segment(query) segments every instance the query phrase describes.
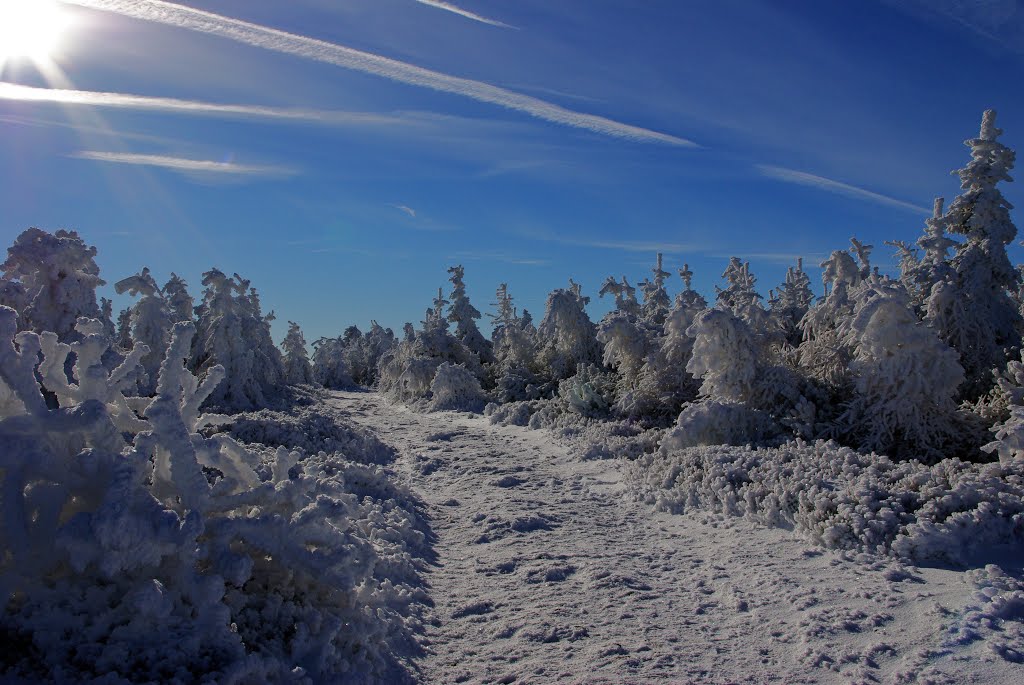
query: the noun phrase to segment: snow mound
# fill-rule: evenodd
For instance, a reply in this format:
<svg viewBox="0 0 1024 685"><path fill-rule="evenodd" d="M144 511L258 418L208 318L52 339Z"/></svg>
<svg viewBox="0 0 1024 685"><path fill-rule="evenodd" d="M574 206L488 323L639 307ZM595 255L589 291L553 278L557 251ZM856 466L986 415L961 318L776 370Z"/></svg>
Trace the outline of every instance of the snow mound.
<svg viewBox="0 0 1024 685"><path fill-rule="evenodd" d="M430 387L431 396L429 407L431 411L442 411L446 410L476 412L481 412L487 403L487 396L483 390L477 377L462 365L452 364L445 362L438 367Z"/></svg>
<svg viewBox="0 0 1024 685"><path fill-rule="evenodd" d="M966 574L967 581L975 588L973 600L960 614L948 630L947 646L953 646L968 644L977 640L986 639L993 653L1009 661L1024 664L1024 582L1007 575L998 565L990 564L982 568L970 570Z"/></svg>
<svg viewBox="0 0 1024 685"><path fill-rule="evenodd" d="M300 449L308 453L324 452L341 454L345 459L355 462L370 464L388 464L395 459L395 450L383 442L370 431L357 425L340 423L331 415L312 407L295 407L286 413L267 409L235 415L229 432L235 439L247 443L258 443L274 447L281 446L291 449Z"/></svg>
<svg viewBox="0 0 1024 685"><path fill-rule="evenodd" d="M775 448L713 446L659 451L626 465L626 481L635 497L667 512L680 513L693 509L706 509L749 518L771 526L791 526L824 547L893 555L914 562L963 562L970 554L992 544L1024 540L1024 465L975 464L949 458L929 467L916 461L896 462L876 454L865 455L832 442L807 443L798 441Z"/></svg>

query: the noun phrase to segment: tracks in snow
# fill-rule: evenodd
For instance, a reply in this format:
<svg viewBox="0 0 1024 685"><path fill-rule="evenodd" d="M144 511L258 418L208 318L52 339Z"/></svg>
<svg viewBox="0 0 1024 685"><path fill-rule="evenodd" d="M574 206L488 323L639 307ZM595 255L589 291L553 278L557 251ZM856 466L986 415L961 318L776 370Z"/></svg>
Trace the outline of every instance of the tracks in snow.
<svg viewBox="0 0 1024 685"><path fill-rule="evenodd" d="M966 671L938 663L937 607L956 602L963 588L950 576L925 584L920 576L895 574L888 564L865 565L813 550L785 531L764 529L738 519L659 516L623 498L615 462L578 462L546 432L491 425L483 418L451 413L421 415L391 404L375 393L333 393L328 402L335 412L372 429L401 453L398 466L428 505L436 540L437 566L427 574L435 607L423 641L428 655L419 664L422 681L433 683L663 682L684 683L915 682L919 676L939 682L1001 682L1000 673L976 667Z"/></svg>

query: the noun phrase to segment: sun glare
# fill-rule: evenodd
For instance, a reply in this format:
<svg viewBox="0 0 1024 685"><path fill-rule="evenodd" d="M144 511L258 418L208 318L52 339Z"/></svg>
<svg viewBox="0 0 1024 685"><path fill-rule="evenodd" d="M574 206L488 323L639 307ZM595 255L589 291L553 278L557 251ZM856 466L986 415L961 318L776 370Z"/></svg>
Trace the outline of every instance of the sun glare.
<svg viewBox="0 0 1024 685"><path fill-rule="evenodd" d="M68 24L68 16L59 3L52 0L0 0L0 66L10 60L27 59L37 63L47 61L58 47Z"/></svg>

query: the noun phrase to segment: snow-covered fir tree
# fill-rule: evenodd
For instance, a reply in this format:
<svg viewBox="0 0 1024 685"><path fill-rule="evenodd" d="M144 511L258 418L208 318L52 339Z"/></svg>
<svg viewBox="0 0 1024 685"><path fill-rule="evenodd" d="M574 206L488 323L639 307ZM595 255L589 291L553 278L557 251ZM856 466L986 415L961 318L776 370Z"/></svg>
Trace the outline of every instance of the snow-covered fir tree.
<svg viewBox="0 0 1024 685"><path fill-rule="evenodd" d="M281 346L283 354L285 382L292 385L310 384L313 380L313 373L306 347L306 341L298 324L289 320L289 328Z"/></svg>
<svg viewBox="0 0 1024 685"><path fill-rule="evenodd" d="M800 322L809 310L815 299L810 287L810 278L803 269L803 259L798 258L796 267L789 267L784 282L774 291L769 301L770 311L774 325L781 333L786 343L795 348L802 342L803 333Z"/></svg>
<svg viewBox="0 0 1024 685"><path fill-rule="evenodd" d="M538 328L541 346L539 353L540 363L554 381L567 378L575 373L578 365L601 365L601 353L595 327L584 309L590 299L582 295L580 286L570 279L570 289L557 289L548 295L545 314Z"/></svg>
<svg viewBox="0 0 1024 685"><path fill-rule="evenodd" d="M481 313L471 304L467 295L464 280L464 268L460 265L448 268L452 289L447 317L448 321L455 324L455 336L473 352L475 353L483 364L493 363L494 356L491 344L483 335L476 324L476 320L481 318Z"/></svg>
<svg viewBox="0 0 1024 685"><path fill-rule="evenodd" d="M230 278L216 268L204 273L202 283L205 287L202 303L197 308L197 334L193 344L191 367L198 373L204 373L218 364L225 368L225 379L209 397L210 404L223 409L246 410L266 406L270 398L276 394L284 375L283 363L279 352L270 338L269 321L261 314L259 301L249 289L249 282L236 274Z"/></svg>
<svg viewBox="0 0 1024 685"><path fill-rule="evenodd" d="M139 383L140 394L147 395L154 393L163 355L170 340L169 336L174 323L172 311L148 268L144 267L139 273L121 280L115 284L115 289L118 294L127 294L139 298L131 310L130 326L133 345L144 344L149 348L149 352L141 357L140 362L146 375Z"/></svg>
<svg viewBox="0 0 1024 685"><path fill-rule="evenodd" d="M188 291L186 281L173 272L170 278L163 287L162 292L170 310L172 318L175 323L182 321L192 321L194 316L194 299Z"/></svg>
<svg viewBox="0 0 1024 685"><path fill-rule="evenodd" d="M61 341L76 340L81 336L74 330L79 317L99 318L101 314L96 293L97 287L106 284L99 276L99 268L95 262L96 248L86 245L76 231L59 230L54 234L35 228L29 228L18 236L8 251L7 259L0 266L3 271L3 278L0 287L5 301L16 305L21 329L39 332L48 331L55 333Z"/></svg>
<svg viewBox="0 0 1024 685"><path fill-rule="evenodd" d="M656 326L663 325L672 303L665 288L665 281L671 274L663 269L663 255L659 252L656 256L656 265L652 269L652 279L646 279L639 284L643 297L642 313L644 320Z"/></svg>
<svg viewBox="0 0 1024 685"><path fill-rule="evenodd" d="M953 276L951 285L932 292L927 304L928 316L935 324L942 338L958 351L967 377L961 394L968 399L978 398L993 385L992 371L1005 365L1009 350L1019 347L1021 315L1011 295L1020 286L1020 276L1010 262L1005 248L1016 238L1017 232L1009 213L1011 206L997 187L1000 182L1013 180L1009 174L1014 165L1015 153L997 140L1003 132L995 126L995 111L989 110L984 113L979 136L964 142L971 150L971 161L958 172L963 192L951 203L943 220L944 229L965 239L956 248L952 260Z"/></svg>

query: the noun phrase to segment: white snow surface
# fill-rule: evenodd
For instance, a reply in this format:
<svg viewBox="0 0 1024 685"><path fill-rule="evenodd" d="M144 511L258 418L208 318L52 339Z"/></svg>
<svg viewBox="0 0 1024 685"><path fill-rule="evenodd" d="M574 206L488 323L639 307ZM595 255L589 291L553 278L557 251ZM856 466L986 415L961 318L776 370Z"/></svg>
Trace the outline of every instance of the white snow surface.
<svg viewBox="0 0 1024 685"><path fill-rule="evenodd" d="M581 460L544 430L492 425L482 416L452 412L418 413L371 393L334 392L326 402L340 419L372 429L399 451L395 467L423 498L432 521L436 561L425 575L434 604L420 637L426 656L414 658L420 683L1023 683L1024 607L1020 578L1024 553L1018 548L990 549L991 564L970 572L939 568L916 568L892 558L823 549L784 528L767 528L752 520L696 509L677 516L659 512L627 496L620 460Z"/></svg>

